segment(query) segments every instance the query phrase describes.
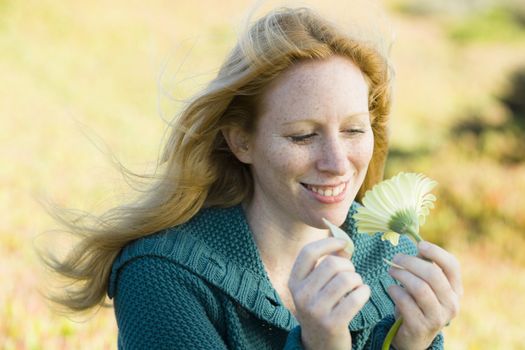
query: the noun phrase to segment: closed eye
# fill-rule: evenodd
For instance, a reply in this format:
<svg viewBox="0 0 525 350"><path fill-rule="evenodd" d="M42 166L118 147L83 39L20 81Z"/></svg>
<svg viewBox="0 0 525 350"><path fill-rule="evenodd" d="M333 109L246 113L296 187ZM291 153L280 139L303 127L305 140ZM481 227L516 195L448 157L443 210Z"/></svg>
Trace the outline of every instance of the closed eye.
<svg viewBox="0 0 525 350"><path fill-rule="evenodd" d="M317 133L307 133L309 134L296 135L292 135L287 137L294 143L299 144L306 144L312 141L312 140L316 135L317 137ZM359 134L363 134L367 131L365 129L351 128L352 129L347 129L340 131L350 136L351 135Z"/></svg>
<svg viewBox="0 0 525 350"><path fill-rule="evenodd" d="M365 133L365 130L363 129L345 129L347 130L342 131L348 134L360 134Z"/></svg>
<svg viewBox="0 0 525 350"><path fill-rule="evenodd" d="M308 142L309 141L314 137L316 136L316 133L308 133L310 134L299 135L295 135L289 136L289 138L292 142L297 143L299 144Z"/></svg>

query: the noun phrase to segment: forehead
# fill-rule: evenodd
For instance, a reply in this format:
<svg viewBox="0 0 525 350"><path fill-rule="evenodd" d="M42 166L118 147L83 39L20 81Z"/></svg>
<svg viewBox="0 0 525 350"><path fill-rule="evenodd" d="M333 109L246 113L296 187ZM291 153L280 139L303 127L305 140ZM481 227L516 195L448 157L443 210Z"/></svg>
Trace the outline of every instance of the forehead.
<svg viewBox="0 0 525 350"><path fill-rule="evenodd" d="M271 113L283 116L309 116L316 111L323 113L351 113L357 111L368 110L368 87L362 72L350 59L339 56L333 56L327 59L319 60L301 61L287 69L267 87L261 98L261 111L265 114Z"/></svg>

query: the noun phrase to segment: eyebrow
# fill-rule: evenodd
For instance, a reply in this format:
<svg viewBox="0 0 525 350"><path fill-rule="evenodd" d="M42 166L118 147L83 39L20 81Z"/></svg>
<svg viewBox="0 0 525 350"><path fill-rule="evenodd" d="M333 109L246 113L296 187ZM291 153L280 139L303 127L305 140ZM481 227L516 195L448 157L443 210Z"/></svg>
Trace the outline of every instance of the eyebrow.
<svg viewBox="0 0 525 350"><path fill-rule="evenodd" d="M314 119L300 119L302 120L298 120L287 122L282 123L282 125L288 125L301 123L305 123L318 124L319 122L318 120ZM368 116L371 114L367 111L365 112L361 112L353 113L344 117L343 116L343 121L350 119L356 118L364 115Z"/></svg>

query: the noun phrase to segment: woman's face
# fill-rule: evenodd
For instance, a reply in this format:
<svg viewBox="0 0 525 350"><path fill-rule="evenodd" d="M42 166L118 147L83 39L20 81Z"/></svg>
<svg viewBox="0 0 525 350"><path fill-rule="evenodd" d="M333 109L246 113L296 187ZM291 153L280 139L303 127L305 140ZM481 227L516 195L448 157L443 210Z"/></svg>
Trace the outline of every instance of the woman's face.
<svg viewBox="0 0 525 350"><path fill-rule="evenodd" d="M337 56L325 60L300 62L287 70L268 87L262 98L256 131L249 139L249 160L254 180L254 195L249 206L256 211L291 224L304 224L324 229L323 217L338 225L342 224L364 178L373 152L374 139L371 127L368 106L368 86L359 68L349 59Z"/></svg>

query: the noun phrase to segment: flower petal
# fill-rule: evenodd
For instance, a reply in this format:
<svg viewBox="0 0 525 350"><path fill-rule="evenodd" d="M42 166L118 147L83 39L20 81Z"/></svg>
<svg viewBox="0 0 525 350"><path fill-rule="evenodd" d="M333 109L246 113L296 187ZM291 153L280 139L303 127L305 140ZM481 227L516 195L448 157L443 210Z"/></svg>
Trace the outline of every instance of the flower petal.
<svg viewBox="0 0 525 350"><path fill-rule="evenodd" d="M435 196L429 193L438 183L421 174L415 173L404 173L402 172L392 178L379 183L370 190L366 192L362 202L364 206L359 208L357 212L353 217L355 219L358 231L359 232L372 234L376 232L384 232L382 239L391 241L393 245L398 243L399 238L399 234L392 231L389 227L392 220L399 212L407 213L406 217L415 218L420 221L409 220L417 226L424 224L427 215L434 206Z"/></svg>
<svg viewBox="0 0 525 350"><path fill-rule="evenodd" d="M335 225L326 219L324 217L322 220L329 229L332 235L337 238L345 240L347 242L347 246L344 248L347 253L351 255L353 254L354 250L354 244L352 240L345 231Z"/></svg>
<svg viewBox="0 0 525 350"><path fill-rule="evenodd" d="M392 232L386 232L382 234L381 240L389 240L392 245L397 246L399 242L400 235L398 233Z"/></svg>

